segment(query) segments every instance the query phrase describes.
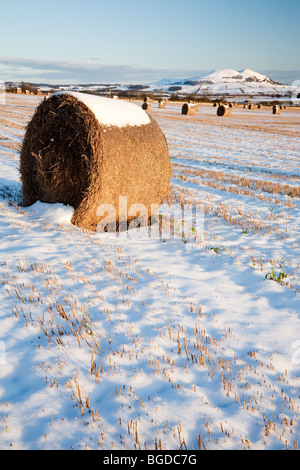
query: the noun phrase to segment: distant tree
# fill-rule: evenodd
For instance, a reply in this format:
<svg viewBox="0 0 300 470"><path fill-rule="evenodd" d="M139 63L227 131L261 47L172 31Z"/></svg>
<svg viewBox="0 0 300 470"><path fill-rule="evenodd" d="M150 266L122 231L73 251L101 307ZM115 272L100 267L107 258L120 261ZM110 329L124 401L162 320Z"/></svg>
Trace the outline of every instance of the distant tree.
<svg viewBox="0 0 300 470"><path fill-rule="evenodd" d="M168 88L169 93L170 92L174 92L181 91L182 89L182 87L180 86L172 86Z"/></svg>
<svg viewBox="0 0 300 470"><path fill-rule="evenodd" d="M31 84L30 83L22 82L21 83L21 92L25 94L27 92L25 91L33 92L34 90Z"/></svg>

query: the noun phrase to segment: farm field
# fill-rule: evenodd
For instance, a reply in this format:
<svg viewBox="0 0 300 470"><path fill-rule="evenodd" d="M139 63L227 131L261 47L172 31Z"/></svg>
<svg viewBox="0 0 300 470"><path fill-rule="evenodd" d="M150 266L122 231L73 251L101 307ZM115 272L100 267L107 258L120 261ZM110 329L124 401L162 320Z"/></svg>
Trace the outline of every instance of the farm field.
<svg viewBox="0 0 300 470"><path fill-rule="evenodd" d="M161 208L162 233L152 237L144 229L116 235L84 231L70 224L73 208L39 203L27 208L20 207L19 152L26 127L42 97L7 95L4 103L0 103L0 449L206 450L251 449L266 450L297 449L300 436L300 253L299 245L300 187L300 109L287 109L273 116L269 107L251 111L234 106L231 117L216 117L216 108L202 104L196 116L181 116L181 104L168 104L165 110L153 103L151 114L159 124L168 142L172 165L171 191ZM193 225L188 212L182 234L182 208L197 207L197 226ZM172 221L173 235L168 232L168 220Z"/></svg>

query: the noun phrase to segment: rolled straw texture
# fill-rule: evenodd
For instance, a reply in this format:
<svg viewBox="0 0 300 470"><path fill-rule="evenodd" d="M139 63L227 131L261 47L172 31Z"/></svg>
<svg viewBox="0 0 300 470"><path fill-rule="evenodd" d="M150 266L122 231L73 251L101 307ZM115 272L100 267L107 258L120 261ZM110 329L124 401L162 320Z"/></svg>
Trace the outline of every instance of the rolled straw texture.
<svg viewBox="0 0 300 470"><path fill-rule="evenodd" d="M40 104L27 127L21 150L20 171L22 185L23 205L28 206L38 201L49 203L61 203L75 207L72 224L95 231L102 217L96 214L100 205L109 204L115 208L117 224L119 220L119 197L127 197L128 208L134 204L142 204L147 207L148 217L152 215L152 205L160 205L169 190L171 167L167 143L164 135L155 120L146 113L147 124L125 126L102 124L91 109L84 103L69 93L55 94ZM109 100L115 106L119 103L115 100ZM128 221L137 218L132 216ZM106 107L111 105L106 103Z"/></svg>

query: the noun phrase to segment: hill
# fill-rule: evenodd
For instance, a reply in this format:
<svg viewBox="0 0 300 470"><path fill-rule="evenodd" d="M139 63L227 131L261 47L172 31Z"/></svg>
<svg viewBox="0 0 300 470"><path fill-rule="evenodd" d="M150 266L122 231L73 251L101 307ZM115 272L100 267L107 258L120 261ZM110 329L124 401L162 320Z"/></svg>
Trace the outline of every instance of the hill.
<svg viewBox="0 0 300 470"><path fill-rule="evenodd" d="M232 69L225 69L223 70L216 70L204 75L180 80L176 80L164 79L160 81L148 84L147 91L157 91L167 93L176 93L188 95L192 94L197 95L209 95L213 97L228 96L290 96L291 87L274 81L266 76L248 69L239 72Z"/></svg>

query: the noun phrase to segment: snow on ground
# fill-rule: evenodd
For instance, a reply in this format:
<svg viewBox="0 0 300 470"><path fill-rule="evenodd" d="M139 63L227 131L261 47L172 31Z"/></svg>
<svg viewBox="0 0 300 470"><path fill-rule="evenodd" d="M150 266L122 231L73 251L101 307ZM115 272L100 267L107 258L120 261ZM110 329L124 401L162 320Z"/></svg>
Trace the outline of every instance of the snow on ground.
<svg viewBox="0 0 300 470"><path fill-rule="evenodd" d="M149 238L137 231L119 236L85 232L69 224L74 209L59 204L53 205L38 203L26 209L20 207L20 185L18 172L19 150L25 127L39 101L39 97L7 96L6 103L0 106L0 404L0 448L5 449L220 449L297 449L299 436L300 336L299 305L299 179L299 111L287 110L274 117L269 108L253 111L234 108L230 118L217 118L215 108L203 105L195 117L181 116L180 105L173 104L162 110L153 105L152 113L168 139L173 169L171 195L161 207L162 220L174 209L174 235ZM197 207L200 225L191 226L181 235L181 213L179 205Z"/></svg>

